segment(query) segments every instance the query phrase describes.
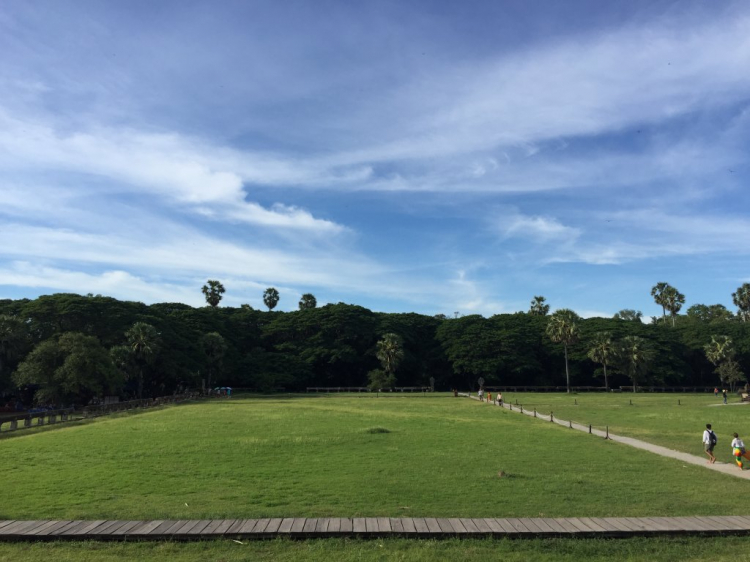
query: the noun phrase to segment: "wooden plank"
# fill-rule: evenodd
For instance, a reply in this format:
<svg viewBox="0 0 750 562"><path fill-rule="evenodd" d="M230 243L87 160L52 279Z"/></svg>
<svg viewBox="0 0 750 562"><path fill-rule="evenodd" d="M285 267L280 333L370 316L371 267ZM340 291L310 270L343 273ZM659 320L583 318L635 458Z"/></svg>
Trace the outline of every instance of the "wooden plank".
<svg viewBox="0 0 750 562"><path fill-rule="evenodd" d="M315 534L323 534L327 532L330 519L328 518L319 518L316 525L315 530Z"/></svg>
<svg viewBox="0 0 750 562"><path fill-rule="evenodd" d="M501 529L503 533L512 535L517 534L515 527L510 523L508 519L504 518L495 518L494 520L498 525Z"/></svg>
<svg viewBox="0 0 750 562"><path fill-rule="evenodd" d="M305 526L306 520L305 518L295 518L292 525L291 529L291 533L301 533L303 530Z"/></svg>
<svg viewBox="0 0 750 562"><path fill-rule="evenodd" d="M437 518L424 518L426 524L431 533L441 533L440 525L438 523Z"/></svg>
<svg viewBox="0 0 750 562"><path fill-rule="evenodd" d="M0 530L0 534L5 535L18 535L23 534L27 530L29 530L44 524L47 521L41 520L22 520L15 523Z"/></svg>
<svg viewBox="0 0 750 562"><path fill-rule="evenodd" d="M469 522L474 526L475 530L474 532L483 533L491 533L491 530L484 519L479 518L473 519L467 519L461 518L462 522L468 531L469 527L467 524Z"/></svg>
<svg viewBox="0 0 750 562"><path fill-rule="evenodd" d="M366 532L365 518L353 518L353 532L356 533L362 533Z"/></svg>
<svg viewBox="0 0 750 562"><path fill-rule="evenodd" d="M229 535L234 535L244 526L247 521L246 519L236 519L224 534Z"/></svg>
<svg viewBox="0 0 750 562"><path fill-rule="evenodd" d="M527 534L532 532L524 525L522 520L518 518L507 518L506 521L510 524L517 534Z"/></svg>
<svg viewBox="0 0 750 562"><path fill-rule="evenodd" d="M53 536L69 535L77 529L86 525L89 522L82 520L75 520L71 521L66 525L53 531L50 535Z"/></svg>
<svg viewBox="0 0 750 562"><path fill-rule="evenodd" d="M190 530L200 522L200 520L187 520L183 525L175 529L172 533L173 536L182 536L187 535Z"/></svg>
<svg viewBox="0 0 750 562"><path fill-rule="evenodd" d="M566 518L555 518L552 520L564 528L566 533L575 535L581 533L581 530L577 527L569 522Z"/></svg>
<svg viewBox="0 0 750 562"><path fill-rule="evenodd" d="M596 523L595 519L585 517L577 518L587 526L597 532L602 533L606 532L607 529Z"/></svg>
<svg viewBox="0 0 750 562"><path fill-rule="evenodd" d="M141 521L129 521L124 525L119 527L112 535L115 536L120 536L125 535L132 529L141 523Z"/></svg>
<svg viewBox="0 0 750 562"><path fill-rule="evenodd" d="M377 519L375 518L365 518L365 528L367 533L377 533L378 531L378 526Z"/></svg>
<svg viewBox="0 0 750 562"><path fill-rule="evenodd" d="M430 532L430 530L426 523L425 518L413 518L412 520L415 527L416 532L419 534L425 534Z"/></svg>
<svg viewBox="0 0 750 562"><path fill-rule="evenodd" d="M269 521L268 526L264 529L263 534L276 534L283 520L282 518L271 518Z"/></svg>
<svg viewBox="0 0 750 562"><path fill-rule="evenodd" d="M611 518L611 523L615 525L621 526L624 530L624 531L628 533L632 533L639 530L636 526L629 522L624 518Z"/></svg>
<svg viewBox="0 0 750 562"><path fill-rule="evenodd" d="M341 522L340 532L345 533L351 533L353 530L353 520L350 518L343 518L342 517Z"/></svg>
<svg viewBox="0 0 750 562"><path fill-rule="evenodd" d="M386 517L377 517L378 531L380 533L392 533L391 523L390 525L390 519Z"/></svg>
<svg viewBox="0 0 750 562"><path fill-rule="evenodd" d="M515 520L522 525L530 532L536 534L540 534L544 532L544 530L536 525L533 518L519 518Z"/></svg>
<svg viewBox="0 0 750 562"><path fill-rule="evenodd" d="M175 525L177 521L173 520L165 520L154 529L148 533L150 537L151 536L157 536L161 535L168 529Z"/></svg>
<svg viewBox="0 0 750 562"><path fill-rule="evenodd" d="M705 517L695 517L696 520L703 526L705 530L710 531L719 531L724 530L722 527L709 519Z"/></svg>
<svg viewBox="0 0 750 562"><path fill-rule="evenodd" d="M437 518L436 520L441 532L445 534L454 534L455 532L453 527L449 520L444 518Z"/></svg>
<svg viewBox="0 0 750 562"><path fill-rule="evenodd" d="M291 532L292 526L294 522L294 518L283 518L280 526L279 527L278 532L281 533L286 534Z"/></svg>
<svg viewBox="0 0 750 562"><path fill-rule="evenodd" d="M738 527L738 529L745 530L750 530L750 522L745 521L743 518L735 516L725 516L721 519L727 519L733 521Z"/></svg>
<svg viewBox="0 0 750 562"><path fill-rule="evenodd" d="M743 521L748 523L749 526L750 524L750 516L734 516L735 518Z"/></svg>
<svg viewBox="0 0 750 562"><path fill-rule="evenodd" d="M613 534L618 535L622 533L621 529L614 525L606 518L592 518L593 522L595 522L597 526L601 528L608 534Z"/></svg>
<svg viewBox="0 0 750 562"><path fill-rule="evenodd" d="M96 520L87 523L86 525L77 528L70 533L71 535L76 536L85 535L93 531L108 521L104 520Z"/></svg>
<svg viewBox="0 0 750 562"><path fill-rule="evenodd" d="M546 534L555 533L555 530L547 523L545 519L541 518L532 518L531 520L536 527L540 529L539 533Z"/></svg>
<svg viewBox="0 0 750 562"><path fill-rule="evenodd" d="M328 524L328 532L332 534L336 534L340 532L341 528L341 518L330 518Z"/></svg>
<svg viewBox="0 0 750 562"><path fill-rule="evenodd" d="M55 526L55 525L62 526L61 523L66 524L70 522L68 521L51 520L44 523L43 524L25 532L24 535L37 535L40 533L42 533L49 528Z"/></svg>
<svg viewBox="0 0 750 562"><path fill-rule="evenodd" d="M680 523L672 518L664 517L651 517L650 520L658 523L661 529L663 529L668 532L682 531L682 527Z"/></svg>
<svg viewBox="0 0 750 562"><path fill-rule="evenodd" d="M545 518L544 521L555 533L564 535L569 534L569 531L564 527L556 520L551 518Z"/></svg>
<svg viewBox="0 0 750 562"><path fill-rule="evenodd" d="M505 529L501 526L499 524L495 519L491 518L483 518L484 522L490 529L492 533L497 534L504 534L506 533Z"/></svg>
<svg viewBox="0 0 750 562"><path fill-rule="evenodd" d="M154 520L150 521L144 522L144 524L130 531L133 536L134 535L143 536L147 535L159 527L165 520Z"/></svg>
<svg viewBox="0 0 750 562"><path fill-rule="evenodd" d="M107 529L101 528L97 529L95 534L98 535L110 535L110 536L120 528L126 525L131 522L128 520L119 520L112 522L114 523L106 528Z"/></svg>
<svg viewBox="0 0 750 562"><path fill-rule="evenodd" d="M317 518L307 518L303 527L303 532L306 533L313 533L315 530L317 523Z"/></svg>
<svg viewBox="0 0 750 562"><path fill-rule="evenodd" d="M466 527L460 519L456 518L449 518L448 520L450 524L451 524L453 528L455 533L460 534L465 534L469 532Z"/></svg>
<svg viewBox="0 0 750 562"><path fill-rule="evenodd" d="M250 533L257 523L259 519L246 519L236 532L236 534L244 535Z"/></svg>
<svg viewBox="0 0 750 562"><path fill-rule="evenodd" d="M52 535L56 531L62 529L69 526L72 522L68 520L58 521L54 525L48 526L42 530L36 530L34 534L36 536L48 536Z"/></svg>
<svg viewBox="0 0 750 562"><path fill-rule="evenodd" d="M404 533L414 534L418 532L415 525L414 519L410 518L401 518L401 525L402 523Z"/></svg>
<svg viewBox="0 0 750 562"><path fill-rule="evenodd" d="M125 523L123 521L115 520L108 520L103 524L88 532L87 535L93 536L103 534L108 534L110 530L114 530L120 526Z"/></svg>
<svg viewBox="0 0 750 562"><path fill-rule="evenodd" d="M634 517L627 517L629 518L624 518L626 523L630 524L635 527L638 532L643 533L648 533L653 532L652 527L646 523L643 519Z"/></svg>
<svg viewBox="0 0 750 562"><path fill-rule="evenodd" d="M2 520L4 521L0 521L0 529L2 529L4 527L16 522L16 520Z"/></svg>
<svg viewBox="0 0 750 562"><path fill-rule="evenodd" d="M257 534L263 534L268 526L270 522L270 518L260 518L250 532L254 535Z"/></svg>
<svg viewBox="0 0 750 562"><path fill-rule="evenodd" d="M187 534L192 535L197 535L201 533L211 522L211 520L200 520L198 524L197 524L192 528L190 530Z"/></svg>
<svg viewBox="0 0 750 562"><path fill-rule="evenodd" d="M391 518L390 521L391 528L394 533L402 533L404 532L403 523L400 518Z"/></svg>

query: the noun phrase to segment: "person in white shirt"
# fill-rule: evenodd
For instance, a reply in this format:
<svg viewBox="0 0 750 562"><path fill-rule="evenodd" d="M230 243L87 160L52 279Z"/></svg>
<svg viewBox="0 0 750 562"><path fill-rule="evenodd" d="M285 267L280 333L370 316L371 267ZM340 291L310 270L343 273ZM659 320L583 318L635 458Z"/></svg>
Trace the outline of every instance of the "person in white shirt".
<svg viewBox="0 0 750 562"><path fill-rule="evenodd" d="M708 464L712 464L716 462L716 457L714 456L713 451L717 441L716 435L712 430L711 424L706 424L706 429L703 433L703 439L704 449L709 458Z"/></svg>
<svg viewBox="0 0 750 562"><path fill-rule="evenodd" d="M748 460L750 460L743 441L739 437L737 433L733 433L734 438L731 445L733 451L733 455L737 464L742 471L743 469L743 464L742 459L743 457Z"/></svg>

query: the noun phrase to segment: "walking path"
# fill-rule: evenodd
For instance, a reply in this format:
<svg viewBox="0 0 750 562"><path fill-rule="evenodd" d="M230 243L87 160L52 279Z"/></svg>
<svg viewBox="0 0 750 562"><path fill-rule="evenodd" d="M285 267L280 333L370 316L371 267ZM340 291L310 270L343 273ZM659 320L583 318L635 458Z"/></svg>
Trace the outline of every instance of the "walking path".
<svg viewBox="0 0 750 562"><path fill-rule="evenodd" d="M687 464L696 465L735 477L750 480L750 470L741 472L735 464L717 462L709 465L706 458L674 450L636 439L617 435L589 427L590 426L556 418L553 414L543 414L530 410L524 410L522 406L504 403L502 408L539 419L548 423L551 421L559 425L603 437L607 437L613 441L621 443L666 457L675 459ZM478 397L463 393L458 394L479 401ZM489 406L498 407L489 402Z"/></svg>
<svg viewBox="0 0 750 562"><path fill-rule="evenodd" d="M267 539L281 536L295 538L340 537L378 537L399 536L417 538L436 538L452 536L511 537L620 537L668 535L750 535L750 517L738 516L712 517L569 518L305 518L240 519L214 520L92 521L22 521L0 520L0 541L81 540L197 540L209 538L248 539Z"/></svg>

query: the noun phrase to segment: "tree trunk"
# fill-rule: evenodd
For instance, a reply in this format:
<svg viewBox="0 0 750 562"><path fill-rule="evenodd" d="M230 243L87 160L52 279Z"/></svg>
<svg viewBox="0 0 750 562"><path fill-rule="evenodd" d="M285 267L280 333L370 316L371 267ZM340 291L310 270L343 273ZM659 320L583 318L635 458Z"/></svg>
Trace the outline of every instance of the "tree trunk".
<svg viewBox="0 0 750 562"><path fill-rule="evenodd" d="M605 382L605 390L609 392L608 378L607 374L606 363L603 363L604 374Z"/></svg>
<svg viewBox="0 0 750 562"><path fill-rule="evenodd" d="M565 361L566 375L567 389L567 393L570 393L570 379L569 375L568 362L567 345L564 346L565 352Z"/></svg>
<svg viewBox="0 0 750 562"><path fill-rule="evenodd" d="M142 399L143 387L143 369L141 368L139 369L138 390L138 396L139 400Z"/></svg>
<svg viewBox="0 0 750 562"><path fill-rule="evenodd" d="M672 314L672 324L674 328L675 325L675 316L676 315Z"/></svg>

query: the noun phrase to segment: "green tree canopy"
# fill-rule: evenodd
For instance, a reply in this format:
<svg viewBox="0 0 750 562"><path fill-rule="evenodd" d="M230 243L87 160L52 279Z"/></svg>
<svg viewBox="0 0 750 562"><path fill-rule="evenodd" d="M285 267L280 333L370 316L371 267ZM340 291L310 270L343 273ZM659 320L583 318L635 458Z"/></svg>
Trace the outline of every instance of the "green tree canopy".
<svg viewBox="0 0 750 562"><path fill-rule="evenodd" d="M550 307L548 304L545 304L546 299L542 296L534 296L530 307L529 314L540 316L545 316L548 314Z"/></svg>
<svg viewBox="0 0 750 562"><path fill-rule="evenodd" d="M52 338L41 343L25 358L14 374L14 380L19 386L28 385L39 385L34 399L39 403L52 403L56 405L63 405L73 402L86 405L93 397L119 392L123 381L122 376L113 365L109 354L96 338L75 332L68 332L60 336Z"/></svg>
<svg viewBox="0 0 750 562"><path fill-rule="evenodd" d="M610 332L597 332L589 343L588 357L593 361L602 365L603 367L605 383L605 389L609 391L609 383L607 373L607 365L610 364L614 357L616 349Z"/></svg>
<svg viewBox="0 0 750 562"><path fill-rule="evenodd" d="M750 283L745 283L739 287L735 293L732 293L733 302L738 308L738 315L745 323L750 317Z"/></svg>
<svg viewBox="0 0 750 562"><path fill-rule="evenodd" d="M642 383L648 371L649 365L653 358L653 354L646 340L637 336L627 336L619 342L617 353L617 363L620 368L628 377L631 381L633 386L633 391L636 392L640 381Z"/></svg>
<svg viewBox="0 0 750 562"><path fill-rule="evenodd" d="M227 344L224 338L217 332L210 332L202 336L200 342L200 346L207 360L207 370L208 374L207 389L210 391L212 387L212 379L221 372L222 361L227 351Z"/></svg>
<svg viewBox="0 0 750 562"><path fill-rule="evenodd" d="M129 346L138 365L138 395L139 399L143 397L144 377L144 367L152 361L159 350L159 335L154 326L144 322L136 322L125 334L128 346Z"/></svg>
<svg viewBox="0 0 750 562"><path fill-rule="evenodd" d="M623 309L613 315L613 318L616 319L628 321L634 321L641 322L642 312L632 309Z"/></svg>

